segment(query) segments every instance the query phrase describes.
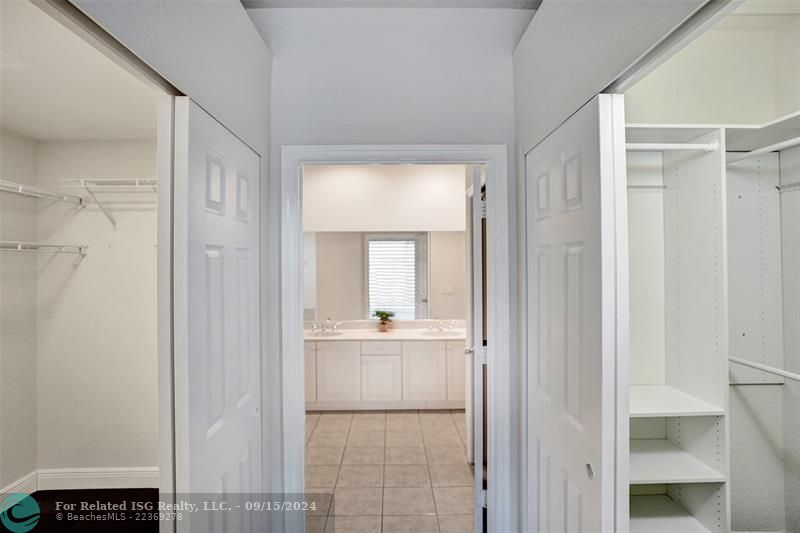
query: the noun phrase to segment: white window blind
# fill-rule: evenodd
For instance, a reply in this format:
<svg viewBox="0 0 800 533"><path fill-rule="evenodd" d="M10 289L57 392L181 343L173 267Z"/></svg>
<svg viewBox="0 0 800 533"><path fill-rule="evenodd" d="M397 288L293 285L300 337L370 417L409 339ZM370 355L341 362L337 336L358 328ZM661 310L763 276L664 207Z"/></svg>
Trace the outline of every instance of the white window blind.
<svg viewBox="0 0 800 533"><path fill-rule="evenodd" d="M369 317L377 310L395 312L395 319L404 320L412 320L416 318L416 244L414 239L391 239L369 238L368 243L368 283Z"/></svg>

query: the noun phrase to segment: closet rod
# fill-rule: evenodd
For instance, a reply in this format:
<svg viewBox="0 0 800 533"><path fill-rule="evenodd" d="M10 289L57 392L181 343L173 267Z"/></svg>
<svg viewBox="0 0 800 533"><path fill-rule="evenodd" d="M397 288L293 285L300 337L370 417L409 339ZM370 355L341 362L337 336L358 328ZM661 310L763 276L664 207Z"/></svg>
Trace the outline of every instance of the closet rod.
<svg viewBox="0 0 800 533"><path fill-rule="evenodd" d="M0 180L0 191L28 197L35 198L53 199L75 204L80 206L84 205L83 199L78 196L66 194L61 194L36 187L5 180Z"/></svg>
<svg viewBox="0 0 800 533"><path fill-rule="evenodd" d="M782 377L795 381L800 382L800 374L789 372L785 370L742 359L735 357L729 357L729 361L745 366L746 366Z"/></svg>
<svg viewBox="0 0 800 533"><path fill-rule="evenodd" d="M796 191L800 190L800 182L795 182L787 184L778 186L777 189L782 193L787 192Z"/></svg>
<svg viewBox="0 0 800 533"><path fill-rule="evenodd" d="M628 185L627 188L629 190L665 190L667 185L649 185L641 184L639 185Z"/></svg>
<svg viewBox="0 0 800 533"><path fill-rule="evenodd" d="M720 145L715 141L710 143L626 143L626 151L698 151L711 152L716 150Z"/></svg>
<svg viewBox="0 0 800 533"><path fill-rule="evenodd" d="M778 151L798 146L800 146L800 137L796 137L791 139L770 145L757 149L748 152L736 153L728 156L727 162L728 164L755 156L771 152Z"/></svg>
<svg viewBox="0 0 800 533"><path fill-rule="evenodd" d="M71 254L75 254L85 256L88 246L84 245L50 244L30 242L10 241L0 241L0 251L29 252L42 252Z"/></svg>

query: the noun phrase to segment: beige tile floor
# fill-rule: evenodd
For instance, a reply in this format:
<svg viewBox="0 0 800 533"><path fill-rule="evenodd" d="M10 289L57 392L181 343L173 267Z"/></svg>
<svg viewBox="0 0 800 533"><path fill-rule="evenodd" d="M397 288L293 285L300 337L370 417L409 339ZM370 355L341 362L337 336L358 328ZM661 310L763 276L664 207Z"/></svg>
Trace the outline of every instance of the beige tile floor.
<svg viewBox="0 0 800 533"><path fill-rule="evenodd" d="M360 412L306 413L306 491L315 494L334 494L333 505L320 508L307 519L308 533L467 533L473 532L473 473L465 455L465 411L419 411L387 412L364 411Z"/></svg>

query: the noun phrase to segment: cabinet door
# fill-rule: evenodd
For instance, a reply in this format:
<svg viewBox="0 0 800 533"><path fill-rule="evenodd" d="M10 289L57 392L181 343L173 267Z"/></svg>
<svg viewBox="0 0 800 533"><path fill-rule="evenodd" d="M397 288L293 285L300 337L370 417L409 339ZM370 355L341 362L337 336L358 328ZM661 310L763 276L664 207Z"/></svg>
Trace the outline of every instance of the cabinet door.
<svg viewBox="0 0 800 533"><path fill-rule="evenodd" d="M312 342L305 342L305 394L306 402L313 402L317 400L317 380L316 357L316 343Z"/></svg>
<svg viewBox="0 0 800 533"><path fill-rule="evenodd" d="M361 397L361 366L360 343L356 341L317 342L317 401L321 402L332 401L359 401Z"/></svg>
<svg viewBox="0 0 800 533"><path fill-rule="evenodd" d="M447 396L446 388L447 384L446 367L446 343L442 341L411 341L403 343L403 401L438 401L445 400Z"/></svg>
<svg viewBox="0 0 800 533"><path fill-rule="evenodd" d="M465 345L463 341L447 341L446 345L447 351L447 400L452 401L465 401L466 372L465 361Z"/></svg>
<svg viewBox="0 0 800 533"><path fill-rule="evenodd" d="M362 401L398 401L402 400L401 387L401 373L402 369L401 356L397 355L386 356L374 355L363 355L362 360Z"/></svg>

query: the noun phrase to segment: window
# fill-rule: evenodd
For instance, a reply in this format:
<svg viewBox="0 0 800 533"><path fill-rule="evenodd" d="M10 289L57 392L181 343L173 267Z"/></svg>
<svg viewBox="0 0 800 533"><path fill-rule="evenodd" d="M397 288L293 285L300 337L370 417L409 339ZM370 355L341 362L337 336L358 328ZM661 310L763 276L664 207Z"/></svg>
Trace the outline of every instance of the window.
<svg viewBox="0 0 800 533"><path fill-rule="evenodd" d="M367 235L367 278L368 314L370 318L376 310L390 311L395 313L395 319L404 320L412 320L427 317L427 234L401 234L396 235Z"/></svg>

